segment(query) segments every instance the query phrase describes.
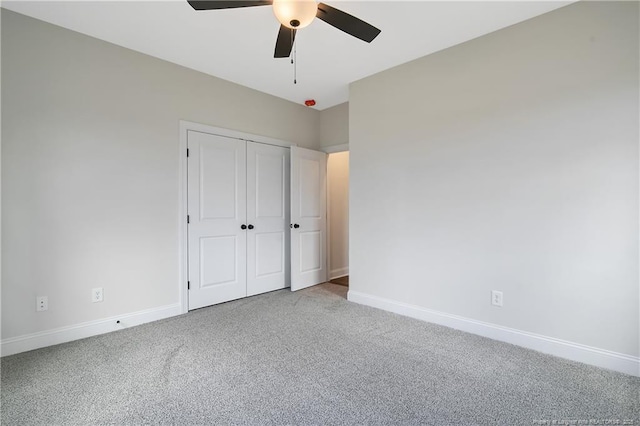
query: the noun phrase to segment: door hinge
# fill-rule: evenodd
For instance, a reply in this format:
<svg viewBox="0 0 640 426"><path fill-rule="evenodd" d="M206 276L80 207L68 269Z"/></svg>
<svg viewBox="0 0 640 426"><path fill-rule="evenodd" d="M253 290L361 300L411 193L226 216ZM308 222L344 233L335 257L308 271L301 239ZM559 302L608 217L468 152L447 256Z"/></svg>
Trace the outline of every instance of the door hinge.
<svg viewBox="0 0 640 426"><path fill-rule="evenodd" d="M190 217L191 216L187 215L187 224L191 223L190 222Z"/></svg>
<svg viewBox="0 0 640 426"><path fill-rule="evenodd" d="M189 157L189 150L187 147L187 157Z"/></svg>
<svg viewBox="0 0 640 426"><path fill-rule="evenodd" d="M187 285L188 289L189 291L190 289L190 281L187 282L188 286Z"/></svg>

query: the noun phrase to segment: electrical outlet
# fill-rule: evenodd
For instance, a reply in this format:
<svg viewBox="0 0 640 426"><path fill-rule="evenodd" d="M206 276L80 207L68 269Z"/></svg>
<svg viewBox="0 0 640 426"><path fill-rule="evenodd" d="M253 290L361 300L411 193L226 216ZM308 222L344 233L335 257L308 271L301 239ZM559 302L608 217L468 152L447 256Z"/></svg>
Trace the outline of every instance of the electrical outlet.
<svg viewBox="0 0 640 426"><path fill-rule="evenodd" d="M94 303L103 301L103 288L93 288L92 291L92 302Z"/></svg>
<svg viewBox="0 0 640 426"><path fill-rule="evenodd" d="M503 293L500 291L493 290L491 293L491 301L492 305L500 307L504 306L503 305Z"/></svg>
<svg viewBox="0 0 640 426"><path fill-rule="evenodd" d="M46 296L38 296L36 299L36 310L37 312L46 311L48 310L48 297Z"/></svg>

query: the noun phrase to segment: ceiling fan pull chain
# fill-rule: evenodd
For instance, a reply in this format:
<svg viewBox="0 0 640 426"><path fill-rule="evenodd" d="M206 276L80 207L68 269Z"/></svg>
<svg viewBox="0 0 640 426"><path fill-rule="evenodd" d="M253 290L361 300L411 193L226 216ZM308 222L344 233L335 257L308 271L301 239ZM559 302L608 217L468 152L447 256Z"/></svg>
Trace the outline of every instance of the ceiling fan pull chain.
<svg viewBox="0 0 640 426"><path fill-rule="evenodd" d="M297 42L296 44L294 37L295 31L293 28L291 31L291 41L293 48L293 53L291 56L291 63L293 64L294 76L294 84L297 84L297 48L296 50Z"/></svg>
<svg viewBox="0 0 640 426"><path fill-rule="evenodd" d="M294 34L295 34L293 29L291 29L290 32L291 45L293 48L294 44ZM293 66L294 62L294 58L292 54L291 56L291 63Z"/></svg>

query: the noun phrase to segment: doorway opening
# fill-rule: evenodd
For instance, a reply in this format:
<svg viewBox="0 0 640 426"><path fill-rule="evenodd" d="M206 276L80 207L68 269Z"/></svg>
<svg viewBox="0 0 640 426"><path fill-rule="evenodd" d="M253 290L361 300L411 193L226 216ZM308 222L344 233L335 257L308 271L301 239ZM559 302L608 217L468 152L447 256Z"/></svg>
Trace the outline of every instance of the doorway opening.
<svg viewBox="0 0 640 426"><path fill-rule="evenodd" d="M327 165L327 189L328 199L327 212L328 234L328 262L329 282L343 286L348 287L349 283L349 151L329 153Z"/></svg>

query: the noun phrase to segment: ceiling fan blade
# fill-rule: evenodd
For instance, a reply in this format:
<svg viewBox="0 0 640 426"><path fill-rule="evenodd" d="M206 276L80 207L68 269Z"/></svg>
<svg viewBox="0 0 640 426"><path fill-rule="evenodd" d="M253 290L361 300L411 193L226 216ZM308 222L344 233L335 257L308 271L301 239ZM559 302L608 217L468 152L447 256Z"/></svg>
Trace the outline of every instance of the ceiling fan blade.
<svg viewBox="0 0 640 426"><path fill-rule="evenodd" d="M278 34L274 54L274 58L286 58L290 56L293 45L294 39L295 41L296 30L288 28L281 24Z"/></svg>
<svg viewBox="0 0 640 426"><path fill-rule="evenodd" d="M252 1L234 0L229 1L211 0L187 0L190 5L196 10L208 10L223 9L236 8L257 6L270 5L272 4L272 0L256 0Z"/></svg>
<svg viewBox="0 0 640 426"><path fill-rule="evenodd" d="M319 3L316 17L341 30L353 36L369 43L377 37L381 30L351 15L323 3Z"/></svg>

